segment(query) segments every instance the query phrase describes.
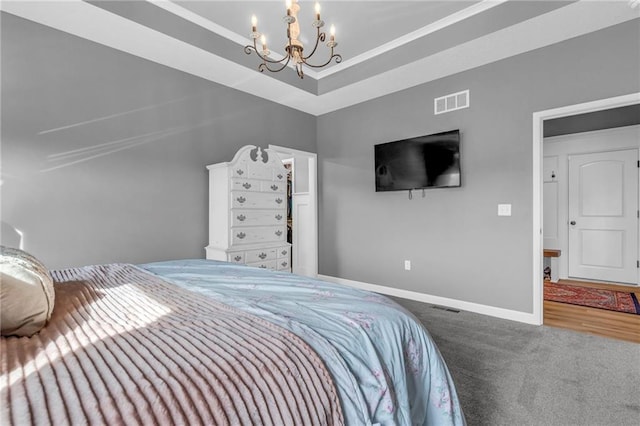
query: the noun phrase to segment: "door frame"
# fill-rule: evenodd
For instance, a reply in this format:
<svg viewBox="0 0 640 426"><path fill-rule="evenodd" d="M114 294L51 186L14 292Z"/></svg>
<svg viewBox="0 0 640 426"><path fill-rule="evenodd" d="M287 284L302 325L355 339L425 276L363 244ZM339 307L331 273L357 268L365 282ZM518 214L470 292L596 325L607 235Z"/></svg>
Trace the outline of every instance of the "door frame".
<svg viewBox="0 0 640 426"><path fill-rule="evenodd" d="M298 194L307 194L309 197L309 205L307 221L313 229L308 230L307 234L311 235L312 241L309 245L313 251L304 254L308 259L309 271L311 276L316 277L318 274L318 211L317 170L317 154L281 146L269 144L268 148L277 153L281 160L284 161L295 158L308 160L308 173L309 189L307 193L294 193L292 190L292 197ZM295 189L295 170L293 170L292 177L292 184ZM292 266L294 265L293 256L296 251L294 247L292 250ZM293 228L293 232L295 232L296 223L294 221Z"/></svg>
<svg viewBox="0 0 640 426"><path fill-rule="evenodd" d="M542 187L543 172L542 168L543 160L543 128L545 120L575 115L626 106L640 103L640 91L630 94L593 101L535 112L533 114L533 172L532 187L533 191L532 210L532 233L533 249L532 253L533 301L533 314L534 324L543 325L543 225L542 221L543 213Z"/></svg>

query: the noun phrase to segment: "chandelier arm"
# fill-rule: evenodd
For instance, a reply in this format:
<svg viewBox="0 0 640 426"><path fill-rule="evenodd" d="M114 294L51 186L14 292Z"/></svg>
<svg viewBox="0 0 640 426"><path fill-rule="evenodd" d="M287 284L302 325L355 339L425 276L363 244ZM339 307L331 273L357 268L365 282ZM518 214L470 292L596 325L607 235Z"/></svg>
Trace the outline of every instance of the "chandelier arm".
<svg viewBox="0 0 640 426"><path fill-rule="evenodd" d="M253 50L259 58L264 62L266 63L279 64L283 63L285 60L288 64L289 59L288 55L280 60L273 60L264 55L260 54L260 52L257 48L255 39L254 38L253 45L254 46L248 45L247 44L244 48L245 53L250 55Z"/></svg>
<svg viewBox="0 0 640 426"><path fill-rule="evenodd" d="M324 32L320 32L320 27L318 27L317 30L317 35L315 45L313 49L309 55L302 57L304 58L302 58L306 64L306 60L313 56L316 51L318 46L320 42L324 42L326 37L326 35Z"/></svg>
<svg viewBox="0 0 640 426"><path fill-rule="evenodd" d="M335 63L337 64L342 62L342 58L340 54L334 54L332 48L331 53L331 55L327 61L325 63L318 65L311 64L305 61L304 60L305 65L306 65L313 68L321 68L327 65L335 58Z"/></svg>
<svg viewBox="0 0 640 426"><path fill-rule="evenodd" d="M276 68L273 69L269 67L268 63L264 61L258 66L258 70L263 73L264 69L265 69L271 72L278 72L282 70L287 66L291 59L292 58L288 55L285 59L284 57L283 60L287 59L286 60L282 66L276 69ZM281 62L269 61L272 63L279 63Z"/></svg>

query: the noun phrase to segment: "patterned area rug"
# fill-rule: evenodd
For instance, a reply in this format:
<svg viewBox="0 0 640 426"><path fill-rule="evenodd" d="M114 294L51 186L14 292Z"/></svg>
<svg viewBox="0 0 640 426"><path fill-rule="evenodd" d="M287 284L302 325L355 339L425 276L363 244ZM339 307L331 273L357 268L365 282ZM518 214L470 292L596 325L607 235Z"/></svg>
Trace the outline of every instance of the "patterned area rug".
<svg viewBox="0 0 640 426"><path fill-rule="evenodd" d="M636 296L634 293L609 290L545 282L544 285L544 300L597 308L635 314L640 314L640 305Z"/></svg>

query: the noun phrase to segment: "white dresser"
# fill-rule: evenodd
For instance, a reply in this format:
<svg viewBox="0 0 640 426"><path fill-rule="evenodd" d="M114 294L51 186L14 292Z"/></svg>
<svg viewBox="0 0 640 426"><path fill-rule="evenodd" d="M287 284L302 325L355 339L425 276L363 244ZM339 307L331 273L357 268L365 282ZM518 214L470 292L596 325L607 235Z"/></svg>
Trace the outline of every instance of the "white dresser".
<svg viewBox="0 0 640 426"><path fill-rule="evenodd" d="M287 232L287 171L275 152L250 145L241 148L230 162L220 163L208 166L209 174L209 244L206 248L206 258L226 261L275 270L291 271L291 245L286 242Z"/></svg>

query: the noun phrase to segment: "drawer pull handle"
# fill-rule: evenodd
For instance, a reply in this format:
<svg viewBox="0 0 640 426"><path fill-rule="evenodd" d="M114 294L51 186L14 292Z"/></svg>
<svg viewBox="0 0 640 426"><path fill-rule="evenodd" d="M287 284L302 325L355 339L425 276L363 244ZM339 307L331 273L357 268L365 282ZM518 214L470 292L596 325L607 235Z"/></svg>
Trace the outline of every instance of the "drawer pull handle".
<svg viewBox="0 0 640 426"><path fill-rule="evenodd" d="M242 214L241 214L237 216L237 219L242 222L246 220L246 216Z"/></svg>
<svg viewBox="0 0 640 426"><path fill-rule="evenodd" d="M237 169L237 171L236 171L238 175L243 175L244 173L245 172L241 169Z"/></svg>
<svg viewBox="0 0 640 426"><path fill-rule="evenodd" d="M274 191L277 191L278 190L278 186L276 185L272 185L270 188Z"/></svg>
<svg viewBox="0 0 640 426"><path fill-rule="evenodd" d="M279 237L284 233L280 230L277 231L275 231L275 235Z"/></svg>
<svg viewBox="0 0 640 426"><path fill-rule="evenodd" d="M286 255L288 253L287 250L282 250L281 253L282 255Z"/></svg>
<svg viewBox="0 0 640 426"><path fill-rule="evenodd" d="M289 264L286 262L287 261L281 263L282 268L283 267L285 267Z"/></svg>
<svg viewBox="0 0 640 426"><path fill-rule="evenodd" d="M258 267L265 269L267 268L267 266L263 264Z"/></svg>
<svg viewBox="0 0 640 426"><path fill-rule="evenodd" d="M277 177L277 178L281 180L283 177L283 175L282 174L278 174Z"/></svg>
<svg viewBox="0 0 640 426"><path fill-rule="evenodd" d="M249 183L245 182L242 186L246 189L249 189L253 186Z"/></svg>
<svg viewBox="0 0 640 426"><path fill-rule="evenodd" d="M240 262L242 258L242 257L238 255L234 257L234 259L236 262Z"/></svg>
<svg viewBox="0 0 640 426"><path fill-rule="evenodd" d="M280 221L283 217L281 214L277 214L275 217L276 220Z"/></svg>
<svg viewBox="0 0 640 426"><path fill-rule="evenodd" d="M284 201L280 198L276 198L278 199L275 199L275 202L278 204L280 204Z"/></svg>
<svg viewBox="0 0 640 426"><path fill-rule="evenodd" d="M236 238L243 239L246 237L246 234L243 232L238 233L236 236L238 237Z"/></svg>
<svg viewBox="0 0 640 426"><path fill-rule="evenodd" d="M246 198L242 196L241 196L237 198L237 201L241 204L245 203L246 202Z"/></svg>
<svg viewBox="0 0 640 426"><path fill-rule="evenodd" d="M257 256L262 260L264 260L267 256L267 254L263 252Z"/></svg>

